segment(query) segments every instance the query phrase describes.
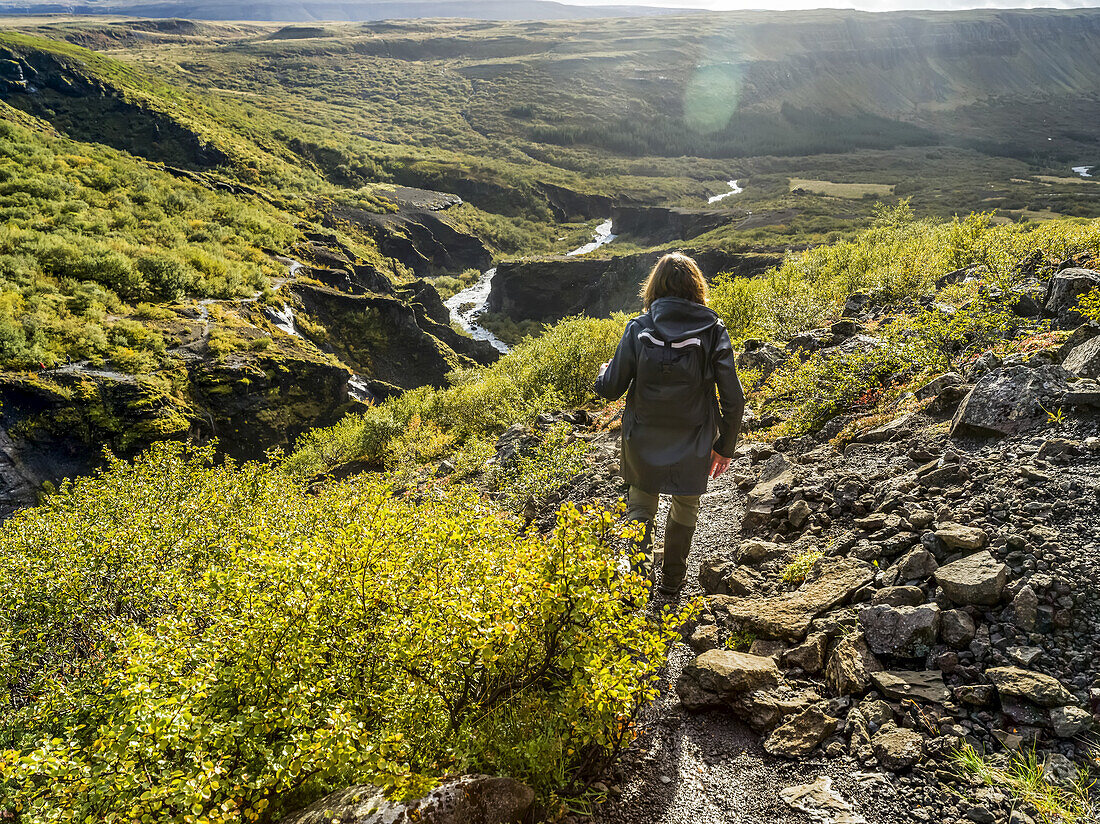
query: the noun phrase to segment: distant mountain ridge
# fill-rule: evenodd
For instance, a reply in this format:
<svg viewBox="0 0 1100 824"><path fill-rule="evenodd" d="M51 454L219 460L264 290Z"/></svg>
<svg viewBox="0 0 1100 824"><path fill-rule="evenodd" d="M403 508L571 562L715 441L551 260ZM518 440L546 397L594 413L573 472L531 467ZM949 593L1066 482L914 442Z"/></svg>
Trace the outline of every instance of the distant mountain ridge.
<svg viewBox="0 0 1100 824"><path fill-rule="evenodd" d="M285 21L289 22L328 21L356 22L395 19L444 18L448 17L489 20L564 20L615 17L631 17L693 13L697 9L625 5L573 5L545 0L368 0L364 2L333 0L270 0L266 2L233 2L229 0L167 0L166 2L0 3L0 15L72 14L83 15L112 15L163 18L177 17L201 20Z"/></svg>

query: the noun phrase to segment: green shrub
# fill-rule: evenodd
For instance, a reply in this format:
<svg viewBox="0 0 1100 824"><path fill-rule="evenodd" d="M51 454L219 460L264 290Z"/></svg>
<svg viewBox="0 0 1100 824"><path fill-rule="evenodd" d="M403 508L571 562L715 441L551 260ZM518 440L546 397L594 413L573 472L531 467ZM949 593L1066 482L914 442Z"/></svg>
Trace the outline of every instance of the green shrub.
<svg viewBox="0 0 1100 824"><path fill-rule="evenodd" d="M1025 325L1010 309L1011 292L981 280L942 289L932 307L898 317L877 331L877 341L833 352L817 351L804 360L796 355L773 372L754 395L758 405L784 418L772 434L799 435L814 431L831 418L845 412L869 411L897 397L912 383L960 366L984 350L995 350L1005 354L1022 336L1045 332L1048 325L1044 321Z"/></svg>
<svg viewBox="0 0 1100 824"><path fill-rule="evenodd" d="M990 282L1012 282L1017 276L1017 265L1035 254L1040 265L1056 263L1081 254L1100 255L1100 221L1064 220L1022 224L994 224L991 213L976 213L948 222L915 219L906 200L895 207L879 207L873 227L850 239L787 255L783 263L755 279L718 277L711 291L711 304L727 324L733 338L756 337L781 338L821 324L836 316L850 294L876 292L882 300L895 300L934 292L937 279L952 271L972 265Z"/></svg>
<svg viewBox="0 0 1100 824"><path fill-rule="evenodd" d="M494 437L513 423L531 420L541 412L583 405L594 397L591 388L600 365L613 355L627 320L623 314L607 319L569 318L555 324L542 337L527 339L490 367L456 371L450 375L452 386L438 391L426 386L387 400L363 415L351 417L328 429L313 430L302 438L286 461L287 470L308 475L326 472L343 463L358 461L381 464L394 445L390 442L414 420L434 424L441 432L448 433L457 445Z"/></svg>
<svg viewBox="0 0 1100 824"><path fill-rule="evenodd" d="M824 556L820 550L808 550L801 553L790 562L784 569L782 573L782 580L789 584L801 584L805 579L814 565Z"/></svg>
<svg viewBox="0 0 1100 824"><path fill-rule="evenodd" d="M188 455L180 444L161 444L132 464L113 461L107 471L67 486L40 506L17 514L0 534L0 675L7 691L0 726L0 784L6 801L27 822L216 822L264 820L346 783L379 782L396 795L421 793L442 775L474 770L510 775L530 783L545 801L574 791L630 738L635 710L655 694L656 674L683 614L671 614L657 624L626 605L644 594L640 578L614 574L620 546L614 515L563 508L551 536L529 532L464 488L438 489L415 500L395 497L385 478L357 479L310 495L273 465L212 466L210 449Z"/></svg>
<svg viewBox="0 0 1100 824"><path fill-rule="evenodd" d="M585 467L585 457L587 446L584 441L573 439L570 427L561 423L546 432L539 443L527 454L523 454L507 466L498 467L490 474L489 483L502 494L501 504L509 510L521 512L530 499L538 500L556 491Z"/></svg>

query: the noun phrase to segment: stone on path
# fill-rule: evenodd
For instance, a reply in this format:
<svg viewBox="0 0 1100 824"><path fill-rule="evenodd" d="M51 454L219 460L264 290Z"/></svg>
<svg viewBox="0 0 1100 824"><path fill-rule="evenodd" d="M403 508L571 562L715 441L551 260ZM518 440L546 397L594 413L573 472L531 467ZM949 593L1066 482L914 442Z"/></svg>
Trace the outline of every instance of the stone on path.
<svg viewBox="0 0 1100 824"><path fill-rule="evenodd" d="M1060 738L1071 738L1089 729L1094 724L1092 716L1088 711L1075 706L1065 706L1052 709L1049 714L1052 727L1055 735Z"/></svg>
<svg viewBox="0 0 1100 824"><path fill-rule="evenodd" d="M911 698L929 703L943 703L950 699L950 694L943 680L942 674L937 671L908 671L896 670L871 673L871 679L879 690L888 698L900 701L906 698Z"/></svg>
<svg viewBox="0 0 1100 824"><path fill-rule="evenodd" d="M878 730L871 739L871 744L874 754L884 768L894 771L907 769L915 764L923 754L924 741L920 734L908 729L889 723Z"/></svg>
<svg viewBox="0 0 1100 824"><path fill-rule="evenodd" d="M985 547L989 537L986 532L980 528L967 526L952 522L948 522L940 525L935 531L936 537L943 541L949 549L969 551L979 550Z"/></svg>
<svg viewBox="0 0 1100 824"><path fill-rule="evenodd" d="M826 738L836 730L839 719L827 714L824 703L811 705L776 728L765 740L763 744L765 751L772 755L794 758L806 756Z"/></svg>
<svg viewBox="0 0 1100 824"><path fill-rule="evenodd" d="M994 605L999 602L1007 580L1008 567L1003 563L996 561L988 551L982 551L940 567L935 572L936 581L953 602L960 605Z"/></svg>
<svg viewBox="0 0 1100 824"><path fill-rule="evenodd" d="M866 692L870 685L871 672L881 670L881 666L871 653L861 633L852 633L841 639L835 646L827 659L825 673L826 681L838 696L857 695Z"/></svg>
<svg viewBox="0 0 1100 824"><path fill-rule="evenodd" d="M725 623L743 631L751 632L760 638L798 643L805 637L813 618L850 598L853 593L873 580L874 568L862 561L852 557L825 557L818 562L807 581L795 592L768 598L743 598L717 595L707 598L707 607Z"/></svg>
<svg viewBox="0 0 1100 824"><path fill-rule="evenodd" d="M866 819L854 811L852 807L832 786L832 778L822 775L810 784L791 786L780 790L780 798L788 805L795 809L806 813L815 824L867 824Z"/></svg>
<svg viewBox="0 0 1100 824"><path fill-rule="evenodd" d="M987 676L997 688L999 695L1026 699L1037 705L1048 708L1069 706L1076 703L1076 699L1062 683L1052 676L1027 670L1016 666L991 668L985 672Z"/></svg>
<svg viewBox="0 0 1100 824"><path fill-rule="evenodd" d="M976 634L976 625L972 617L960 608L941 612L940 633L942 641L954 649L961 650L967 648L974 639Z"/></svg>
<svg viewBox="0 0 1100 824"><path fill-rule="evenodd" d="M936 571L938 565L932 553L924 547L919 547L909 551L884 572L884 581L889 585L902 585L908 581L924 581Z"/></svg>
<svg viewBox="0 0 1100 824"><path fill-rule="evenodd" d="M858 621L870 650L877 654L891 654L909 657L923 657L936 642L940 623L940 608L933 603L914 607L897 607L881 604L863 608L859 613Z"/></svg>
<svg viewBox="0 0 1100 824"><path fill-rule="evenodd" d="M702 653L686 667L677 682L676 689L685 708L694 709L726 705L742 695L761 689L778 686L780 674L773 659L730 650L714 649Z"/></svg>

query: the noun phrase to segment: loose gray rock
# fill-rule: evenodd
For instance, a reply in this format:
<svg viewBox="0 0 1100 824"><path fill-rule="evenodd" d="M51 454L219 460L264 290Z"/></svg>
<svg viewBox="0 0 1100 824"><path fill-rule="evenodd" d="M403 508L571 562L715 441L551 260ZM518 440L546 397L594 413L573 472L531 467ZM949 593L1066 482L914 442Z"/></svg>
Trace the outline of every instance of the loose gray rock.
<svg viewBox="0 0 1100 824"><path fill-rule="evenodd" d="M974 639L976 632L976 624L969 614L962 610L946 610L941 613L940 632L942 640L948 645L957 650L966 649Z"/></svg>
<svg viewBox="0 0 1100 824"><path fill-rule="evenodd" d="M1090 713L1085 710L1075 706L1054 707L1049 713L1051 725L1056 736L1060 738L1072 738L1092 727L1094 722Z"/></svg>
<svg viewBox="0 0 1100 824"><path fill-rule="evenodd" d="M908 769L920 760L924 750L924 739L920 734L908 729L898 727L890 722L872 736L871 743L874 754L884 768L894 771Z"/></svg>
<svg viewBox="0 0 1100 824"><path fill-rule="evenodd" d="M891 654L909 657L923 657L936 641L940 624L940 609L935 603L914 607L893 607L886 605L869 606L859 612L859 623L871 652L878 654Z"/></svg>
<svg viewBox="0 0 1100 824"><path fill-rule="evenodd" d="M999 694L1025 699L1040 706L1050 708L1067 706L1075 703L1075 697L1054 677L1016 667L998 667L987 670L986 675L997 688Z"/></svg>
<svg viewBox="0 0 1100 824"><path fill-rule="evenodd" d="M1068 373L1059 365L1045 365L1034 369L1019 365L1001 368L982 377L960 405L953 418L950 433L952 437L996 437L1023 432L1048 419L1046 409L1056 404L1068 388L1066 377Z"/></svg>
<svg viewBox="0 0 1100 824"><path fill-rule="evenodd" d="M897 670L872 673L871 678L877 688L888 698L899 700L911 698L929 703L943 703L950 699L950 694L943 680L942 674L936 671L908 671Z"/></svg>
<svg viewBox="0 0 1100 824"><path fill-rule="evenodd" d="M866 824L866 819L854 811L852 807L832 786L832 781L830 777L823 775L810 784L792 786L780 790L780 797L785 803L793 808L807 813L813 821L822 824Z"/></svg>
<svg viewBox="0 0 1100 824"><path fill-rule="evenodd" d="M677 682L677 692L685 708L694 709L726 705L741 695L763 688L776 687L779 682L780 675L773 658L729 650L715 649L704 652L685 668Z"/></svg>
<svg viewBox="0 0 1100 824"><path fill-rule="evenodd" d="M814 617L846 601L854 592L870 583L875 575L871 566L855 558L836 556L823 558L817 562L804 584L797 591L767 598L745 598L717 595L707 597L707 607L727 625L754 634L759 638L796 643L804 638Z"/></svg>
<svg viewBox="0 0 1100 824"><path fill-rule="evenodd" d="M792 758L805 757L827 737L835 731L839 720L825 712L825 703L810 706L778 727L765 739L763 744L765 751L772 755Z"/></svg>
<svg viewBox="0 0 1100 824"><path fill-rule="evenodd" d="M872 605L883 604L896 607L903 606L918 606L925 602L925 595L922 589L916 586L888 586L876 591L872 597Z"/></svg>
<svg viewBox="0 0 1100 824"><path fill-rule="evenodd" d="M881 666L869 649L862 633L852 633L841 639L830 653L826 664L825 675L827 683L838 696L857 695L864 693L869 688L871 681L871 673L881 670Z"/></svg>
<svg viewBox="0 0 1100 824"><path fill-rule="evenodd" d="M1095 378L1100 377L1100 337L1095 337L1074 348L1065 359L1062 365L1068 371L1080 377Z"/></svg>
<svg viewBox="0 0 1100 824"><path fill-rule="evenodd" d="M1055 317L1063 327L1073 327L1087 320L1076 308L1081 297L1100 285L1100 272L1083 268L1067 268L1056 274L1049 280L1044 306L1047 313Z"/></svg>
<svg viewBox="0 0 1100 824"><path fill-rule="evenodd" d="M782 657L783 665L787 667L798 667L808 674L816 674L824 668L828 637L824 632L812 633L799 645L786 651Z"/></svg>
<svg viewBox="0 0 1100 824"><path fill-rule="evenodd" d="M996 561L988 551L982 551L937 568L935 575L936 580L950 600L959 605L995 605L999 602L1007 580L1008 567L1003 563Z"/></svg>
<svg viewBox="0 0 1100 824"><path fill-rule="evenodd" d="M933 554L923 547L918 547L911 550L904 555L884 573L884 582L888 585L902 584L908 581L923 581L932 575L938 567L937 563Z"/></svg>
<svg viewBox="0 0 1100 824"><path fill-rule="evenodd" d="M981 549L986 546L988 539L987 533L980 528L967 526L951 522L941 524L935 531L935 535L950 549L955 550L973 551Z"/></svg>
<svg viewBox="0 0 1100 824"><path fill-rule="evenodd" d="M1013 610L1016 625L1026 632L1033 632L1037 625L1039 601L1037 595L1030 585L1025 585L1017 593L1013 600Z"/></svg>
<svg viewBox="0 0 1100 824"><path fill-rule="evenodd" d="M793 527L800 528L804 525L812 512L811 508L807 502L803 500L797 500L788 509L788 513L787 517Z"/></svg>

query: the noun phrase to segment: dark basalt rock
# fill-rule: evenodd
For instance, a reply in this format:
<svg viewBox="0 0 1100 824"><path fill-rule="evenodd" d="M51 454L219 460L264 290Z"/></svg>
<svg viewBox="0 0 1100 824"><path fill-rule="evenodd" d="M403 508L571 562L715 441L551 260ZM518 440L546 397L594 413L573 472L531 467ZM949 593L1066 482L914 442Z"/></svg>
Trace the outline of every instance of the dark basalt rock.
<svg viewBox="0 0 1100 824"><path fill-rule="evenodd" d="M1046 419L1047 413L1044 407L1053 408L1068 388L1066 380L1067 373L1061 366L1049 365L1034 369L1023 366L1014 366L998 369L982 377L960 405L952 421L951 432L952 437L995 436L1008 435L1023 431Z"/></svg>
<svg viewBox="0 0 1100 824"><path fill-rule="evenodd" d="M420 276L460 271L471 268L486 270L492 263L492 255L478 237L458 230L431 208L419 206L404 206L392 213L376 213L344 206L334 207L330 220L346 220L363 227L373 235L382 253L403 263Z"/></svg>
<svg viewBox="0 0 1100 824"><path fill-rule="evenodd" d="M546 182L540 182L536 185L545 196L552 212L557 220L563 221L605 218L612 213L614 201L608 196L583 193Z"/></svg>
<svg viewBox="0 0 1100 824"><path fill-rule="evenodd" d="M680 240L689 240L731 222L743 213L727 209L691 209L675 207L618 206L611 210L612 232L617 235L626 235L642 239L651 244Z"/></svg>
<svg viewBox="0 0 1100 824"><path fill-rule="evenodd" d="M593 317L606 316L616 311L632 311L638 309L638 288L661 253L648 252L608 258L581 256L508 261L498 264L489 299L489 311L507 314L511 319L553 322L570 315L581 314ZM733 254L714 250L686 251L694 257L708 276L727 271L742 276L756 275L781 262L777 256L758 254Z"/></svg>
<svg viewBox="0 0 1100 824"><path fill-rule="evenodd" d="M0 76L0 99L50 123L61 132L77 140L102 143L138 156L194 169L205 169L229 162L228 155L170 116L133 100L116 88L86 72L79 60L28 47L0 48L0 58L4 67Z"/></svg>
<svg viewBox="0 0 1100 824"><path fill-rule="evenodd" d="M373 295L354 295L307 283L299 283L290 288L301 304L304 315L313 322L324 327L326 334L320 343L358 373L403 389L410 389L427 384L439 387L445 386L447 373L458 366L474 366L474 360L458 354L434 334L433 330L442 332L442 325L434 322L423 308L418 312L413 305L396 297Z"/></svg>
<svg viewBox="0 0 1100 824"><path fill-rule="evenodd" d="M1077 268L1067 268L1056 274L1051 278L1047 286L1044 307L1047 314L1053 317L1065 328L1070 328L1087 320L1076 309L1078 299L1100 285L1100 272L1091 269Z"/></svg>

